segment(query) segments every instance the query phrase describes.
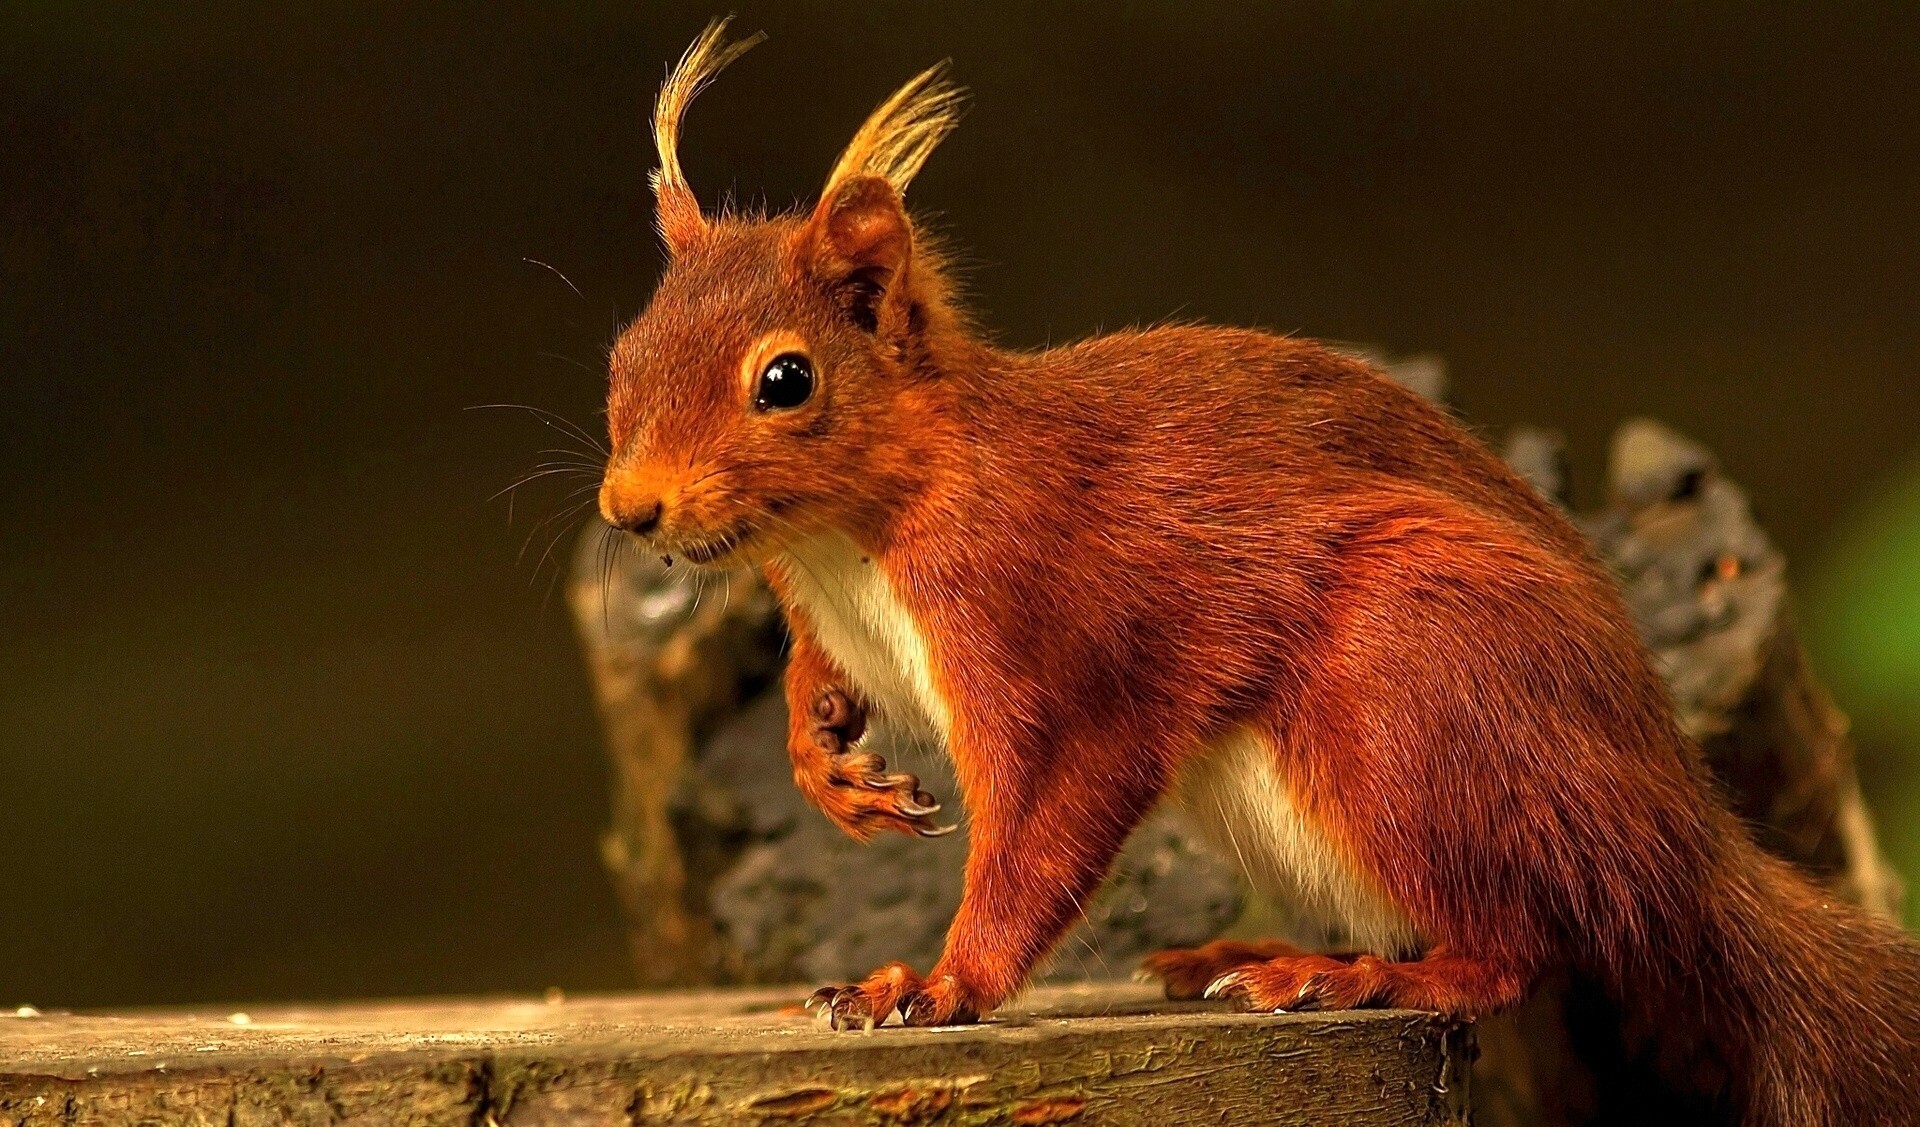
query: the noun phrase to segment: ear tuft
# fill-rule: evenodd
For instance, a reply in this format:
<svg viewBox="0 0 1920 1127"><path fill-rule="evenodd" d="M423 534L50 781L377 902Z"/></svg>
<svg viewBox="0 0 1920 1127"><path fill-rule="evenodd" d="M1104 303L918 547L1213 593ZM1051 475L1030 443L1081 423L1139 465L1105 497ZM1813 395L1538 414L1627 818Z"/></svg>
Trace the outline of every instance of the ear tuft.
<svg viewBox="0 0 1920 1127"><path fill-rule="evenodd" d="M948 63L944 60L911 79L871 113L834 166L822 195L830 197L842 183L860 176L878 176L902 196L934 148L956 127L965 104L965 91L947 80Z"/></svg>
<svg viewBox="0 0 1920 1127"><path fill-rule="evenodd" d="M721 70L766 38L764 31L734 43L726 43L724 34L732 16L712 21L690 46L665 80L655 103L652 125L660 165L650 178L656 198L658 224L663 238L675 253L698 238L706 229L706 222L682 170L677 153L681 122L688 105Z"/></svg>
<svg viewBox="0 0 1920 1127"><path fill-rule="evenodd" d="M914 234L901 197L931 152L958 122L965 93L947 80L945 61L912 78L871 113L836 163L802 235L805 259L812 272L840 294L852 319L868 331L900 341L924 318L927 286L910 277Z"/></svg>

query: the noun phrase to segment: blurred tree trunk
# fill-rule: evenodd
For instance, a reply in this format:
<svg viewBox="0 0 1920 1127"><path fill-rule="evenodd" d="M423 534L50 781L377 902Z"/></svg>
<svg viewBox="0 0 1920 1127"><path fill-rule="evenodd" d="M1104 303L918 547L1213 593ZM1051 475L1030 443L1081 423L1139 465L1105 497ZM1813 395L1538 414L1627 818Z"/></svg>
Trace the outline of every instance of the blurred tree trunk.
<svg viewBox="0 0 1920 1127"><path fill-rule="evenodd" d="M636 977L643 986L679 986L726 981L708 899L713 869L701 862L713 846L674 816L698 747L717 725L767 686L779 667L782 634L770 594L757 583L740 583L724 597L705 598L699 585L670 580L659 561L623 551L610 530L597 529L578 556L568 592L585 648L613 772L613 825L602 835L602 857L623 910Z"/></svg>

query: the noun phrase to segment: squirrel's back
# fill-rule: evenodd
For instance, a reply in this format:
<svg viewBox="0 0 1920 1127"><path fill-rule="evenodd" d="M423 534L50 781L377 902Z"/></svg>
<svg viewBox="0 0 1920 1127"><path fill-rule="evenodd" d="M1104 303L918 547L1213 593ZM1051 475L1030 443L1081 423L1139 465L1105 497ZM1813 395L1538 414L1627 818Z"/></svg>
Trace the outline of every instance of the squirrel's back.
<svg viewBox="0 0 1920 1127"><path fill-rule="evenodd" d="M1558 551L1587 562L1592 551L1568 519L1439 406L1398 384L1363 360L1312 341L1248 329L1171 325L1108 334L1037 353L1001 355L966 392L987 410L978 421L1010 450L1034 456L1019 472L1127 480L1145 494L1244 508L1248 498L1295 505L1371 479L1410 482L1514 522Z"/></svg>

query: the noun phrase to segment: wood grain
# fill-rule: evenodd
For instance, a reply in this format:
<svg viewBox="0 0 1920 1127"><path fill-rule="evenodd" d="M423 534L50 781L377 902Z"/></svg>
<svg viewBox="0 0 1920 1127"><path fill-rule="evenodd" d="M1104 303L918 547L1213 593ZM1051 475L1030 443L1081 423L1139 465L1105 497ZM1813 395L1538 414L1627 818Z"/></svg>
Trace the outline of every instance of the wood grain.
<svg viewBox="0 0 1920 1127"><path fill-rule="evenodd" d="M1268 1124L1465 1125L1471 1031L1425 1014L1396 1011L1310 1015L1247 1015L1208 1005L1167 1004L1146 987L1108 985L1043 988L981 1026L835 1034L818 1028L790 989L538 1001L437 1001L251 1011L239 1019L214 1010L0 1018L0 1117L19 1125L232 1124L574 1125L691 1124Z"/></svg>

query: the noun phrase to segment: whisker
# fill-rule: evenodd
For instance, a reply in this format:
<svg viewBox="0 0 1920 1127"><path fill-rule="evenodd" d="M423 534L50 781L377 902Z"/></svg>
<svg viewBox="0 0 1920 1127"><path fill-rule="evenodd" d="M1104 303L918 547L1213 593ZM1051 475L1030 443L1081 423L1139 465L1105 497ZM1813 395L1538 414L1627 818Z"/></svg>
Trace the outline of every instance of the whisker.
<svg viewBox="0 0 1920 1127"><path fill-rule="evenodd" d="M602 467L596 464L563 459L551 459L535 464L528 468L533 471L554 470L589 474L598 478L604 472Z"/></svg>
<svg viewBox="0 0 1920 1127"><path fill-rule="evenodd" d="M540 357L566 363L596 377L596 379L605 377L608 373L603 369L594 367L573 357L557 353L543 351L535 354Z"/></svg>
<svg viewBox="0 0 1920 1127"><path fill-rule="evenodd" d="M558 466L547 468L536 467L534 471L527 474L489 496L486 500L490 502L543 478L558 475L581 475L594 477L594 486L598 488L598 475L574 466Z"/></svg>
<svg viewBox="0 0 1920 1127"><path fill-rule="evenodd" d="M538 266L550 271L562 280L575 295L582 300L586 300L583 293L579 289L567 276L555 267L543 261L523 256L522 261Z"/></svg>
<svg viewBox="0 0 1920 1127"><path fill-rule="evenodd" d="M577 424L553 411L528 405L507 403L491 403L468 406L465 410L513 409L526 411L533 414L547 425L584 442L603 457L610 457L611 453L605 444L594 438Z"/></svg>
<svg viewBox="0 0 1920 1127"><path fill-rule="evenodd" d="M751 459L719 466L681 487L685 489L690 489L701 484L714 477L727 473L756 469L771 465L769 461L761 459Z"/></svg>
<svg viewBox="0 0 1920 1127"><path fill-rule="evenodd" d="M561 468L592 474L597 477L604 473L604 467L598 463L563 457L556 457L535 464L531 469Z"/></svg>
<svg viewBox="0 0 1920 1127"><path fill-rule="evenodd" d="M583 501L550 515L539 522L531 529L516 559L516 563L524 562L524 558L534 538L542 531L557 522L576 517L589 506L589 502ZM538 575L538 564L534 574Z"/></svg>
<svg viewBox="0 0 1920 1127"><path fill-rule="evenodd" d="M562 447L560 448L547 448L537 452L541 455L575 459L577 464L598 470L603 467L603 463L595 457L594 452Z"/></svg>
<svg viewBox="0 0 1920 1127"><path fill-rule="evenodd" d="M550 608L554 594L560 583L562 574L566 569L556 561L550 575L548 585L541 602L541 612L545 612ZM549 555L564 536L578 526L577 524L565 527L556 534L548 549ZM534 574L538 575L538 565Z"/></svg>
<svg viewBox="0 0 1920 1127"><path fill-rule="evenodd" d="M844 596L845 592L844 585L827 582L806 560L803 555L791 551L784 554L786 558L800 567L820 589ZM804 537L807 533L790 519L772 512L763 513L763 519L787 530L797 539Z"/></svg>
<svg viewBox="0 0 1920 1127"><path fill-rule="evenodd" d="M515 482L515 486L548 476L560 476L590 479L598 483L604 476L599 467L591 467L559 461L548 461L530 466L524 477Z"/></svg>
<svg viewBox="0 0 1920 1127"><path fill-rule="evenodd" d="M1080 943L1100 964L1103 978L1112 978L1112 971L1098 942L1098 934L1086 910L1084 897L1075 907L1086 926L1083 933L1076 929ZM1085 977L1086 960L1085 955L1075 952L1082 971L1081 977Z"/></svg>
<svg viewBox="0 0 1920 1127"><path fill-rule="evenodd" d="M696 568L688 568L683 572L682 585L690 582L694 590L694 600L692 608L689 614L689 618L697 617L706 589L703 575Z"/></svg>
<svg viewBox="0 0 1920 1127"><path fill-rule="evenodd" d="M562 538L579 526L577 520L573 523L563 524L550 539L546 549L535 566L532 579L536 578L544 566L552 557L553 552ZM557 583L562 569L556 566L549 581L549 586L542 602L543 612L550 603L553 591ZM569 516L576 517L580 514L577 507Z"/></svg>
<svg viewBox="0 0 1920 1127"><path fill-rule="evenodd" d="M611 526L603 526L600 544L600 578L603 631L610 634L610 602L612 595L612 578L622 552L625 548L625 538Z"/></svg>

